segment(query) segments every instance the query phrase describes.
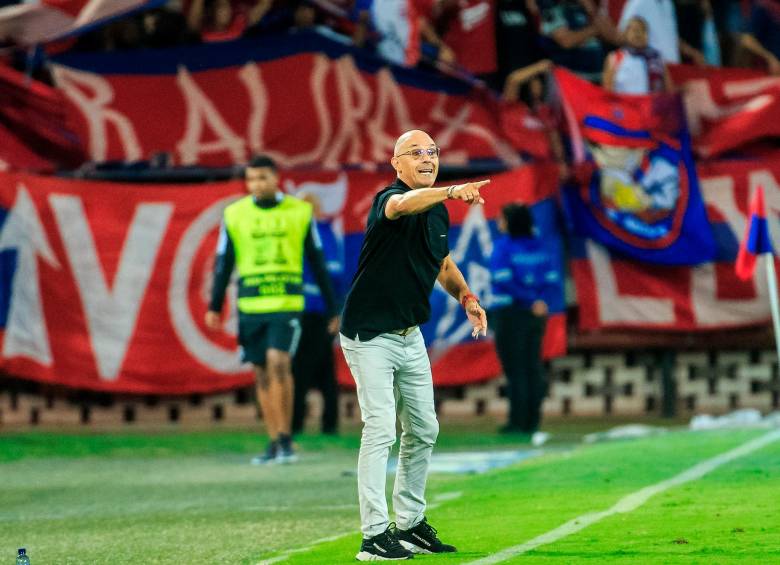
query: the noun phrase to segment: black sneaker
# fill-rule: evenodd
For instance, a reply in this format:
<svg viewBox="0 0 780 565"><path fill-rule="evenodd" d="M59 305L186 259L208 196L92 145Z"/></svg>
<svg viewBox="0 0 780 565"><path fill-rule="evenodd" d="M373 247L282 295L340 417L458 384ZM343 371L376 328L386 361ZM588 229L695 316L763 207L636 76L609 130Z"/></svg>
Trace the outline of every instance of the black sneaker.
<svg viewBox="0 0 780 565"><path fill-rule="evenodd" d="M401 544L405 548L413 553L424 554L456 552L457 550L454 546L442 543L437 536L437 530L428 523L426 517L410 530L396 530L396 535Z"/></svg>
<svg viewBox="0 0 780 565"><path fill-rule="evenodd" d="M275 462L278 455L279 450L279 446L277 441L271 441L268 445L265 452L252 458L250 463L253 465L264 465L269 464Z"/></svg>
<svg viewBox="0 0 780 565"><path fill-rule="evenodd" d="M278 450L276 456L277 463L287 464L285 463L293 463L297 461L298 457L294 450L291 437L284 435L280 435L278 442Z"/></svg>
<svg viewBox="0 0 780 565"><path fill-rule="evenodd" d="M395 524L391 523L385 531L377 535L367 539L363 539L360 550L356 557L357 561L405 560L414 558L414 555L400 544L395 534Z"/></svg>

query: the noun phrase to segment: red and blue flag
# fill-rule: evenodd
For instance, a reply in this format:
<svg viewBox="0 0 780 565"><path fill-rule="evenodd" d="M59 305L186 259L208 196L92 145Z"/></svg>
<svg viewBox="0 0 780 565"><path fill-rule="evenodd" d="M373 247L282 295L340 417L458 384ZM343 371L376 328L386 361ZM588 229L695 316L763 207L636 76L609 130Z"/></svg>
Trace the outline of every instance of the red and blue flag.
<svg viewBox="0 0 780 565"><path fill-rule="evenodd" d="M773 249L771 243L764 201L763 187L758 186L750 203L749 218L746 228L744 237L740 246L735 268L737 276L745 281L752 278L754 273L758 256L764 254L773 254Z"/></svg>

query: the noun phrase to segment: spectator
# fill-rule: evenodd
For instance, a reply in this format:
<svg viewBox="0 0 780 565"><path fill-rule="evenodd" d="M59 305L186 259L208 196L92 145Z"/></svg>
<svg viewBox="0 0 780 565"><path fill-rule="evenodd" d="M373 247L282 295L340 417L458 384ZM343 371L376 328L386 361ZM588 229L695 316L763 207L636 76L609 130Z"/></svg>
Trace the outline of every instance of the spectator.
<svg viewBox="0 0 780 565"><path fill-rule="evenodd" d="M462 67L472 74L488 80L497 71L495 28L495 16L496 0L458 0L449 2L450 14L447 27L443 37L444 42L452 51L454 59Z"/></svg>
<svg viewBox="0 0 780 565"><path fill-rule="evenodd" d="M682 54L696 64L701 65L706 64L706 60L701 52L680 39L678 32L677 18L674 3L670 0L628 0L624 7L619 26L620 30L624 32L629 20L636 16L642 17L647 23L649 31L649 46L658 51L666 63L680 63Z"/></svg>
<svg viewBox="0 0 780 565"><path fill-rule="evenodd" d="M541 32L547 49L553 62L570 69L584 78L594 81L600 81L605 55L605 51L602 41L618 44L618 35L610 20L602 14L598 14L592 0L563 0L559 1L545 0L541 12Z"/></svg>
<svg viewBox="0 0 780 565"><path fill-rule="evenodd" d="M186 10L186 19L188 28L191 32L199 35L203 42L214 42L227 41L239 38L247 28L253 26L259 22L271 8L274 0L256 0L247 10L243 5L235 4L230 0L191 0Z"/></svg>
<svg viewBox="0 0 780 565"><path fill-rule="evenodd" d="M503 208L498 227L505 235L495 241L490 263L493 300L490 314L494 332L496 349L507 379L509 402L508 422L500 431L507 433L533 434L538 431L541 417L541 405L544 394L544 379L542 361L542 343L548 310L544 295L547 286L557 282L561 275L554 265L552 257L536 236L532 212L526 205L510 204Z"/></svg>
<svg viewBox="0 0 780 565"><path fill-rule="evenodd" d="M301 335L298 350L293 360L294 396L292 423L292 434L298 434L303 431L306 412L306 395L310 388L319 388L322 394L323 406L321 421L321 431L326 434L336 434L338 425L338 387L336 379L333 345L333 339L338 330L337 324L329 327L331 320L328 316L322 293L316 282L311 266L307 260L304 264L303 278L305 301L305 306L301 326ZM343 248L333 229L332 222L322 217L320 201L314 194L301 195L302 200L307 201L312 205L316 228L320 238L326 266L338 299L342 298L345 285Z"/></svg>
<svg viewBox="0 0 780 565"><path fill-rule="evenodd" d="M414 66L420 61L422 50L421 41L426 41L435 50L434 59L449 64L456 62L454 54L435 30L432 21L435 17L436 0L371 0L369 10L372 27L377 34L377 53L388 61L399 65Z"/></svg>
<svg viewBox="0 0 780 565"><path fill-rule="evenodd" d="M627 24L625 35L626 45L611 53L607 58L604 71L603 84L605 89L619 93L632 94L645 94L661 92L671 89L671 80L660 53L656 50L648 46L648 24L642 17L634 16Z"/></svg>
<svg viewBox="0 0 780 565"><path fill-rule="evenodd" d="M720 66L720 50L712 6L710 0L675 0L675 6L678 22L680 40L702 53L707 64Z"/></svg>
<svg viewBox="0 0 780 565"><path fill-rule="evenodd" d="M351 38L353 44L359 47L363 47L368 45L370 19L370 2L366 0L310 0L310 5L316 10L316 20L325 26L342 35Z"/></svg>
<svg viewBox="0 0 780 565"><path fill-rule="evenodd" d="M531 115L538 120L548 137L553 157L560 167L560 176L562 180L568 177L568 168L565 162L565 153L559 130L560 123L558 111L549 103L548 88L552 63L548 58L520 69L515 70L508 76L504 86L504 99L508 102L522 101L528 108Z"/></svg>
<svg viewBox="0 0 780 565"><path fill-rule="evenodd" d="M769 0L755 0L750 13L749 31L741 36L741 45L749 52L764 62L769 72L773 75L780 75L780 2Z"/></svg>
<svg viewBox="0 0 780 565"><path fill-rule="evenodd" d="M144 12L141 16L141 45L150 48L161 48L170 47L188 42L192 34L189 34L185 18L181 12L165 8L159 8Z"/></svg>
<svg viewBox="0 0 780 565"><path fill-rule="evenodd" d="M497 0L496 9L496 25L497 75L494 84L498 90L503 90L508 76L515 71L525 68L542 59L542 54L539 45L538 24L539 10L535 0Z"/></svg>

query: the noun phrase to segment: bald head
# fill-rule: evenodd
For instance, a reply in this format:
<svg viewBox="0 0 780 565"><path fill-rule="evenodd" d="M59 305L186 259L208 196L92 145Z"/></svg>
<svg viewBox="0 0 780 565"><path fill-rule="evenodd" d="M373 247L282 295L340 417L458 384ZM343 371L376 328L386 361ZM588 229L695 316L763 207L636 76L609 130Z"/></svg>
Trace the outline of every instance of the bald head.
<svg viewBox="0 0 780 565"><path fill-rule="evenodd" d="M423 147L427 147L430 145L434 145L432 138L425 132L421 130L409 130L401 135L397 140L394 149L394 155L399 155L399 154L409 150L416 146Z"/></svg>

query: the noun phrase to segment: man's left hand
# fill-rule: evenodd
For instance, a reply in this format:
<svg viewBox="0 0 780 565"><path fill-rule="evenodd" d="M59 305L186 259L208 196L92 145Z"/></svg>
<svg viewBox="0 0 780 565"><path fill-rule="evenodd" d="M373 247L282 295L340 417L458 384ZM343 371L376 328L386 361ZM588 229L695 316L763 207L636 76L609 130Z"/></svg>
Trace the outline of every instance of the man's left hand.
<svg viewBox="0 0 780 565"><path fill-rule="evenodd" d="M473 338L477 339L481 333L484 337L486 335L488 327L486 313L476 300L469 300L466 304L466 308L465 308L467 317L473 328L472 335Z"/></svg>

